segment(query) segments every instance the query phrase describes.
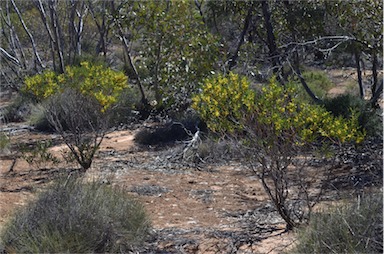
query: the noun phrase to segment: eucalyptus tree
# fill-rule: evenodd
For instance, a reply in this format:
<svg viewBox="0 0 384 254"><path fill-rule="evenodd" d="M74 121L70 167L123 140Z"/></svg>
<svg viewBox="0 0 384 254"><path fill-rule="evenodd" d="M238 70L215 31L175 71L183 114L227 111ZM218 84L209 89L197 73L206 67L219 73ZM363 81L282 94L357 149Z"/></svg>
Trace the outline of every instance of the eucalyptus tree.
<svg viewBox="0 0 384 254"><path fill-rule="evenodd" d="M124 45L125 51L127 52L128 66L136 79L140 80L144 86L152 92L154 96L153 105L158 109L170 110L176 112L184 110L190 103L191 93L195 91L199 83L208 75L217 68L220 52L220 44L216 37L207 31L203 18L196 7L193 1L151 1L142 2L132 1L126 1L115 8L115 28Z"/></svg>

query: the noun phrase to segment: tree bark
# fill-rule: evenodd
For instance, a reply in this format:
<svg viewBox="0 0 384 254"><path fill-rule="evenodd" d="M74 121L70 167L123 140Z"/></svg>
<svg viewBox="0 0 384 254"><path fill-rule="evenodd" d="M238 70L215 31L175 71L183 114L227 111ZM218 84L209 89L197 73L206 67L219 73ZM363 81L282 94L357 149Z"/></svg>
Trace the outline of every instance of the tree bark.
<svg viewBox="0 0 384 254"><path fill-rule="evenodd" d="M378 62L377 56L376 52L372 52L372 87L371 89L372 93L372 97L374 96L377 88L378 78L377 68Z"/></svg>
<svg viewBox="0 0 384 254"><path fill-rule="evenodd" d="M382 94L383 94L383 81L382 79L379 85L375 91L374 92L372 97L371 102L372 107L377 107L377 105L376 105L379 99L380 99Z"/></svg>
<svg viewBox="0 0 384 254"><path fill-rule="evenodd" d="M267 1L262 1L261 4L264 21L267 32L267 44L269 51L269 56L272 64L273 72L276 76L280 83L284 83L283 82L282 74L280 70L281 68L281 64L279 58L279 54L277 49L276 40L275 35L274 37L273 26L271 20L271 15Z"/></svg>
<svg viewBox="0 0 384 254"><path fill-rule="evenodd" d="M110 27L110 22L107 21L107 17L106 12L108 1L102 1L101 22L101 23L97 20L96 13L94 9L94 7L91 1L88 4L89 9L96 26L98 30L99 36L98 42L96 48L96 53L98 56L101 52L103 55L105 60L107 54L107 50L108 34Z"/></svg>
<svg viewBox="0 0 384 254"><path fill-rule="evenodd" d="M118 33L119 36L123 44L123 46L125 53L127 62L126 62L133 72L134 75L141 95L141 101L143 105L147 105L148 104L143 87L141 81L140 77L134 64L133 63L130 53L129 45L128 44L128 40L124 34L123 31L122 27L119 21L120 20L115 19L114 21L117 27ZM111 3L112 11L113 13L117 13L115 8L113 0Z"/></svg>
<svg viewBox="0 0 384 254"><path fill-rule="evenodd" d="M239 52L241 47L244 42L244 38L247 31L249 27L250 21L252 17L252 15L253 5L250 7L249 7L246 18L245 17L243 28L241 34L240 33L238 44L236 49L234 53L228 62L229 62L229 70L230 70L236 65Z"/></svg>
<svg viewBox="0 0 384 254"><path fill-rule="evenodd" d="M360 60L361 62L360 55L360 54L356 48L354 54L354 55L356 63L356 68L358 77L358 81L360 96L363 100L364 98L364 90L362 78L362 74Z"/></svg>
<svg viewBox="0 0 384 254"><path fill-rule="evenodd" d="M56 50L58 54L59 62L59 67L58 71L63 74L65 70L64 58L63 56L62 39L60 25L58 21L57 11L56 6L57 8L57 1L55 0L49 0L48 4L50 12L51 23L54 33L53 31L53 35L54 37Z"/></svg>
<svg viewBox="0 0 384 254"><path fill-rule="evenodd" d="M32 45L33 50L35 58L35 59L37 63L41 69L45 69L45 65L43 64L41 59L38 53L36 45L33 37L26 25L23 19L19 10L14 1L15 0L11 0L11 2L15 11L16 12L19 19L25 32L26 32Z"/></svg>
<svg viewBox="0 0 384 254"><path fill-rule="evenodd" d="M309 87L304 78L302 75L300 68L300 59L299 55L297 51L297 48L293 47L292 51L294 64L293 67L294 72L295 72L299 79L302 85L306 92L315 103L319 104L322 102L312 91ZM294 17L287 17L287 21L289 25L289 30L290 30L293 42L297 42L297 35L295 30L296 20L294 20ZM291 8L290 4L288 1L284 1L284 4L289 12Z"/></svg>

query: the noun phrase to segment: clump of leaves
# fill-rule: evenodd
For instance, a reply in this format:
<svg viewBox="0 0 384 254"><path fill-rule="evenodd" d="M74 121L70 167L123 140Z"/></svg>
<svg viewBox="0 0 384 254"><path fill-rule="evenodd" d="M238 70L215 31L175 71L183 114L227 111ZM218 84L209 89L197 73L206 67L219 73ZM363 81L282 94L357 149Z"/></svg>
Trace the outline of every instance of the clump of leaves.
<svg viewBox="0 0 384 254"><path fill-rule="evenodd" d="M16 213L13 218L4 228L0 237L0 243L7 253L127 253L135 246L139 246L148 234L150 223L142 205L136 200L130 197L122 190L106 185L95 182L87 183L70 177L67 181L62 180L55 183L39 195L37 199Z"/></svg>
<svg viewBox="0 0 384 254"><path fill-rule="evenodd" d="M55 94L60 93L67 89L74 89L80 91L83 95L95 98L102 107L103 112L104 111L113 105L117 101L118 97L123 90L128 88L127 78L123 72L115 71L109 68L106 68L101 65L93 65L88 62L83 62L78 66L67 66L63 74L56 74L54 71L48 70L40 74L29 77L25 79L25 84L21 90L27 93L31 94L38 100L44 100Z"/></svg>
<svg viewBox="0 0 384 254"><path fill-rule="evenodd" d="M231 72L227 75L220 74L210 78L205 79L203 88L201 93L193 97L193 103L192 107L198 111L200 115L206 122L209 128L213 131L233 131L240 128L238 120L243 117L243 113L251 111L255 104L255 92L249 88L250 83L245 77L241 77L234 73Z"/></svg>
<svg viewBox="0 0 384 254"><path fill-rule="evenodd" d="M297 91L293 84L288 84L284 87L278 84L274 78L270 83L262 88L260 95L250 88L250 83L246 78L230 72L227 76L219 75L206 80L201 92L193 98L193 106L207 123L208 127L212 130L218 132L226 132L241 131L245 129L246 120L247 116L254 115L259 123L270 127L272 134L279 135L288 135L289 132L294 132L297 139L297 143L314 141L319 138L325 138L334 141L346 142L351 141L361 142L364 137L364 133L360 129L358 123L358 116L356 112L352 112L348 119L341 116L335 117L323 107L316 105L312 105L299 99Z"/></svg>

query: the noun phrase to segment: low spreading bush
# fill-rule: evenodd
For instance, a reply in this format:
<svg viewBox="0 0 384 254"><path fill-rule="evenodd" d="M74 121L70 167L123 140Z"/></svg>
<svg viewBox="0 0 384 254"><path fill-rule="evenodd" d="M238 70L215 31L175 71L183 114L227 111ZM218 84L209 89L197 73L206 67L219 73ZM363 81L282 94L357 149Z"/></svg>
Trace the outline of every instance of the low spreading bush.
<svg viewBox="0 0 384 254"><path fill-rule="evenodd" d="M30 112L30 101L22 96L17 96L10 105L6 106L2 111L1 113L1 117L0 117L2 122L23 122L26 118Z"/></svg>
<svg viewBox="0 0 384 254"><path fill-rule="evenodd" d="M354 95L349 94L345 94L333 98L329 98L324 100L324 107L334 115L337 116L341 116L345 118L350 118L354 112L359 112L358 121L361 128L365 130L368 136L374 136L382 134L382 115L381 117L382 109L375 109L370 106L370 103L365 101L359 97Z"/></svg>
<svg viewBox="0 0 384 254"><path fill-rule="evenodd" d="M315 214L313 216L309 225L305 228L300 229L298 233L298 243L291 253L383 253L383 199L382 194L366 195L350 204L347 204Z"/></svg>
<svg viewBox="0 0 384 254"><path fill-rule="evenodd" d="M128 196L124 191L95 182L86 183L70 178L66 181L59 181L40 194L37 199L15 214L13 218L5 227L1 234L0 243L6 253L103 253L108 252L112 253L127 252L135 246L141 244L147 235L150 225L142 205Z"/></svg>

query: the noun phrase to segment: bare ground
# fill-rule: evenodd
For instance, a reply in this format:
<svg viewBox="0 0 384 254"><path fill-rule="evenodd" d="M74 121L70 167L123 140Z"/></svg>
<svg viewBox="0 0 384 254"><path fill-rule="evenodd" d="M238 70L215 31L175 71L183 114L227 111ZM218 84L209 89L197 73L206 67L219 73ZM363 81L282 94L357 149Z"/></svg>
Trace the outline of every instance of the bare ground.
<svg viewBox="0 0 384 254"><path fill-rule="evenodd" d="M232 162L217 164L203 164L198 167L191 164L182 164L172 159L178 147L168 147L164 149L141 149L133 141L135 131L124 130L110 133L106 137L91 169L87 171L85 177L90 180L95 180L125 188L127 192L142 201L152 222L153 230L147 244L140 249L140 253L282 253L292 247L295 241L295 232L285 232L285 225L268 201L260 183L252 173L238 163ZM31 166L25 160L17 159L12 172L8 172L15 156L13 149L7 153L0 155L0 230L16 210L32 200L40 190L44 189L51 180L63 175L67 175L78 166L74 164L45 165ZM336 172L338 176L330 180L333 187L353 192L370 185L378 187L382 187L382 143L374 148L377 152L373 157L363 150L356 157L353 153L349 158L357 157L359 162L353 159L344 163ZM38 140L53 140L55 145L50 151L59 156L65 147L57 135L45 134L34 132L22 124L11 124L1 127L19 131L12 134L11 144L32 143ZM357 80L353 73L333 71L329 73L334 82L339 84L328 93L331 97L345 92L349 83ZM355 167L356 163L360 163L361 167ZM2 102L1 106L7 105Z"/></svg>
<svg viewBox="0 0 384 254"><path fill-rule="evenodd" d="M99 153L91 169L86 172L86 178L121 187L142 201L151 219L153 228L151 239L142 249L143 252L184 253L280 253L294 242L294 233L285 233L285 225L268 202L261 186L253 174L240 165L235 163L224 165L207 165L199 169L185 165L180 165L169 159L172 154L169 149L157 151L139 148L133 143L133 131L116 131L108 135L103 142ZM45 187L49 181L63 174L68 174L73 165L43 165L39 168L31 166L21 159L17 160L12 173L9 169L13 161L11 155L2 157L0 168L0 226L5 223L15 209L21 207L34 198L37 192ZM56 138L51 135L45 135L26 131L17 135L14 140L21 141ZM58 144L50 150L58 155L65 146Z"/></svg>

